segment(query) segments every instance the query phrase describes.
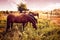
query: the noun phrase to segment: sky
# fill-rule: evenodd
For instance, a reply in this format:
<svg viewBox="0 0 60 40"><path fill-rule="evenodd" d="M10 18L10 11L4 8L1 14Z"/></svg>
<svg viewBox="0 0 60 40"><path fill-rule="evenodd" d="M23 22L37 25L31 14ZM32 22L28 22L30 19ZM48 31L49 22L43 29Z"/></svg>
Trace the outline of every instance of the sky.
<svg viewBox="0 0 60 40"><path fill-rule="evenodd" d="M12 11L10 10L15 11L17 11L17 4L21 3L22 2L26 4L28 9L33 10L41 10L45 11L48 10L52 10L56 8L60 8L60 0L22 0L24 1L20 0L0 0L0 10L7 10Z"/></svg>

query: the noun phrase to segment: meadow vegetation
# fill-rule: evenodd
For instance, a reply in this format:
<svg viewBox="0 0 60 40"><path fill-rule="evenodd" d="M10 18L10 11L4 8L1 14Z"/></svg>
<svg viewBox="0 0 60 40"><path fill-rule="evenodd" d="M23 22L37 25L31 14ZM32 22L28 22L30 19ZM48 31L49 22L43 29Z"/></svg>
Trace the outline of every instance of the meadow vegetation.
<svg viewBox="0 0 60 40"><path fill-rule="evenodd" d="M45 19L38 19L38 23L36 24L38 29L36 30L33 28L31 23L28 23L23 32L21 32L22 29L21 28L22 24L20 23L14 23L13 27L14 25L14 27L17 26L17 29L13 29L9 32L5 34L5 36L2 35L2 32L3 34L6 28L6 21L7 23L6 17L4 15L5 18L2 20L0 19L0 36L0 40L60 40L60 27L52 22L51 20ZM2 17L0 17L1 19Z"/></svg>

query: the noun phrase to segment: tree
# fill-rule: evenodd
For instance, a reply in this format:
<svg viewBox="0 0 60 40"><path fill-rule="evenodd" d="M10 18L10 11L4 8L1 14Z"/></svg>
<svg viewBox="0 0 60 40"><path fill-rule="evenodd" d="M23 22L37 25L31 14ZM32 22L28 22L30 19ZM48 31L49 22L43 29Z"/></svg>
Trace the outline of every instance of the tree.
<svg viewBox="0 0 60 40"><path fill-rule="evenodd" d="M6 14L9 14L8 10L6 10Z"/></svg>
<svg viewBox="0 0 60 40"><path fill-rule="evenodd" d="M18 12L19 10L21 14L23 10L24 11L28 10L26 4L20 3L22 4L18 5Z"/></svg>

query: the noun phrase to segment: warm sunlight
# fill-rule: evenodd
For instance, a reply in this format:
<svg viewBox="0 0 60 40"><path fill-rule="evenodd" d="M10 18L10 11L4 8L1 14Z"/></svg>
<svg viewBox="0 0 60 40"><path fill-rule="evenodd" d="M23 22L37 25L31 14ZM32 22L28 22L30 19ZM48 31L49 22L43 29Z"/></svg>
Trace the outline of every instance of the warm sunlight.
<svg viewBox="0 0 60 40"><path fill-rule="evenodd" d="M36 7L38 6L33 7L29 7L31 8L27 7L31 10L35 10L33 11L38 10L47 11L51 11L51 10L60 8L60 3L55 3L57 4L51 4L46 6L42 8L43 7Z"/></svg>
<svg viewBox="0 0 60 40"><path fill-rule="evenodd" d="M60 8L60 3L55 3L57 4L51 4L44 8L41 9L44 11L51 11L51 10Z"/></svg>
<svg viewBox="0 0 60 40"><path fill-rule="evenodd" d="M37 3L36 0L7 0L9 1L5 0L6 1L3 0L1 1L0 2L0 10L6 10L13 11L17 11L17 4L22 3L20 2L26 3L28 9L31 10L35 11L36 10L48 11L52 10L56 8L56 9L59 8L60 8L60 1L55 0L57 1L55 2L52 0L48 1L50 2L44 1L39 1L37 0ZM42 3L41 4L41 2L42 2Z"/></svg>
<svg viewBox="0 0 60 40"><path fill-rule="evenodd" d="M60 40L60 0L0 0L0 40Z"/></svg>

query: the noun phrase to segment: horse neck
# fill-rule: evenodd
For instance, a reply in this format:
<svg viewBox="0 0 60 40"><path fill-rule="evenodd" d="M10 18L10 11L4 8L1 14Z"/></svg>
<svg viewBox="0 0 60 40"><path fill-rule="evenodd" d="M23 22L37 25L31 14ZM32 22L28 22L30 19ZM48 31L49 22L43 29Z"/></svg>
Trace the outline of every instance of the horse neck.
<svg viewBox="0 0 60 40"><path fill-rule="evenodd" d="M37 29L36 22L36 20L32 18L30 20L33 26L33 28Z"/></svg>

